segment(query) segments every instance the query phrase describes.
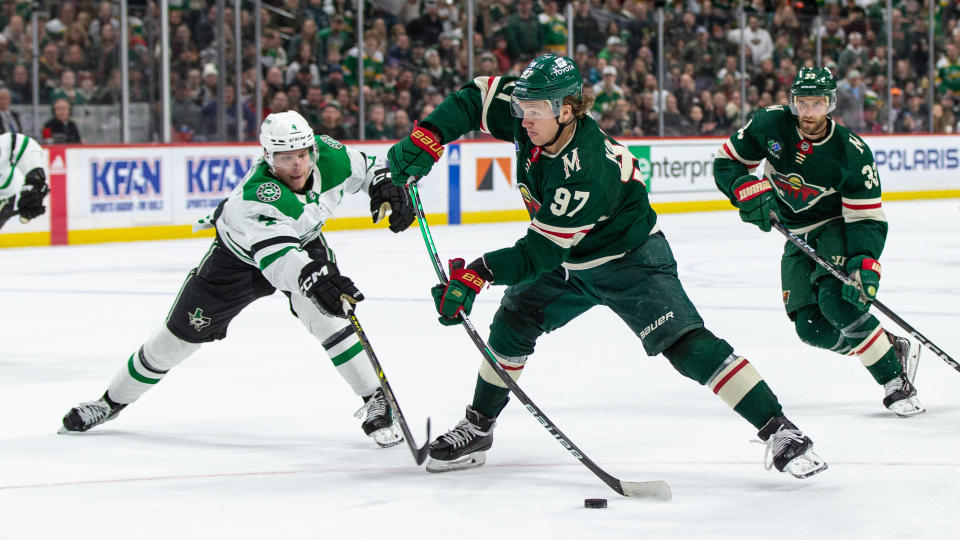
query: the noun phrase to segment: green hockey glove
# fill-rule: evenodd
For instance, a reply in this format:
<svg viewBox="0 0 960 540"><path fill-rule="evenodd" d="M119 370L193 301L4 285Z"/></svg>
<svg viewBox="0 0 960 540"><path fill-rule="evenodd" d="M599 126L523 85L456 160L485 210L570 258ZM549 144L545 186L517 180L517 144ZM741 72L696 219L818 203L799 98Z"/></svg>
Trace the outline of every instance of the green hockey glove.
<svg viewBox="0 0 960 540"><path fill-rule="evenodd" d="M862 311L866 311L871 303L876 297L881 275L881 265L877 260L863 255L852 257L847 261L846 268L848 275L854 280L856 284L843 284L841 291L842 297L847 301L855 305Z"/></svg>
<svg viewBox="0 0 960 540"><path fill-rule="evenodd" d="M768 233L771 229L771 224L768 212L777 210L777 202L769 180L765 178L758 178L752 175L745 175L736 179L732 185L732 190L737 202L737 206L741 219L746 222L757 226L763 231Z"/></svg>
<svg viewBox="0 0 960 540"><path fill-rule="evenodd" d="M477 271L469 268L464 268L465 263L463 258L449 259L450 279L446 285L436 285L431 290L439 317L439 322L444 325L454 325L460 322L459 314L461 309L466 316L470 314L475 296L482 288L486 284L486 280L481 277Z"/></svg>
<svg viewBox="0 0 960 540"><path fill-rule="evenodd" d="M416 125L410 136L399 141L390 148L387 155L392 175L392 182L399 187L416 182L419 178L428 174L432 167L442 156L444 149L437 135L424 127Z"/></svg>

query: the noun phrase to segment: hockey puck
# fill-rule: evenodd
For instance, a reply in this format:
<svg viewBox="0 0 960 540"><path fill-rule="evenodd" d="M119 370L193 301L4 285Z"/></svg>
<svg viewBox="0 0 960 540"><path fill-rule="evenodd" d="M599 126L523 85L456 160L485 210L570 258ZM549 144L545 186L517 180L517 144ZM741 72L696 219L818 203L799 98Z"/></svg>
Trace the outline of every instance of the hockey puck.
<svg viewBox="0 0 960 540"><path fill-rule="evenodd" d="M607 508L608 499L598 498L589 498L584 500L584 508Z"/></svg>

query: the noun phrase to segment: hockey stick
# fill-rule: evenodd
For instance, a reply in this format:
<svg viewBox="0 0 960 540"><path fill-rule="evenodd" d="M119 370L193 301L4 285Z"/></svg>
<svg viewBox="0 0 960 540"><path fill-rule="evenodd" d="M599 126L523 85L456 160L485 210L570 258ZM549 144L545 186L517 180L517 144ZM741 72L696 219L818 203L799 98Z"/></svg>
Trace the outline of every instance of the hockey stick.
<svg viewBox="0 0 960 540"><path fill-rule="evenodd" d="M843 283L860 287L857 282L822 256L811 246L781 223L777 218L775 213L771 210L770 215L771 224L793 244ZM889 318L930 350L955 370L960 371L960 364L939 348L908 323L877 299L872 301L872 306ZM908 373L908 378L912 379L917 367L913 366L913 373Z"/></svg>
<svg viewBox="0 0 960 540"><path fill-rule="evenodd" d="M653 497L663 500L670 500L672 496L669 485L663 481L628 482L622 481L603 470L572 442L536 405L501 366L474 327L468 316L460 312L461 323L470 338L480 351L484 359L492 368L501 380L524 406L551 435L585 466L617 493L629 497ZM447 283L448 279L444 270L426 220L418 191L415 185L411 184L407 187L413 201L421 232L437 276L441 283Z"/></svg>
<svg viewBox="0 0 960 540"><path fill-rule="evenodd" d="M396 419L399 424L405 439L414 457L416 464L420 465L425 461L429 451L430 433L430 418L427 419L426 436L427 443L423 447L417 448L407 423L394 394L388 382L384 372L360 323L355 314L352 304L344 300L343 305L344 310L354 329L380 381L385 397L396 414Z"/></svg>

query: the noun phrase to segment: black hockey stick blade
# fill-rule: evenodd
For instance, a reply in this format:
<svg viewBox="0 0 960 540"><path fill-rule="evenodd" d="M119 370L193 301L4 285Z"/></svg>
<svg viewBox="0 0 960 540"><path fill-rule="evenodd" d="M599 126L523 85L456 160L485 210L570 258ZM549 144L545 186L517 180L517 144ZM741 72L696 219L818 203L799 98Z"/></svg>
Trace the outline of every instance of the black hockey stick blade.
<svg viewBox="0 0 960 540"><path fill-rule="evenodd" d="M502 367L474 327L466 314L461 311L459 314L462 326L485 360L505 385L552 436L586 467L612 489L623 496L632 497L652 497L666 501L671 500L672 496L668 483L661 481L635 482L624 482L606 472L574 444L537 406ZM426 220L417 188L414 184L409 184L408 189L414 205L423 239L440 283L447 283L448 279L440 259Z"/></svg>
<svg viewBox="0 0 960 540"><path fill-rule="evenodd" d="M344 310L356 333L380 382L385 397L396 414L396 419L417 465L422 465L428 456L430 439L431 425L429 416L426 423L426 443L421 447L417 447L405 417L402 412L392 389L365 333L356 316L352 305L344 300Z"/></svg>
<svg viewBox="0 0 960 540"><path fill-rule="evenodd" d="M770 211L770 220L773 227L786 237L788 241L792 243L818 264L842 282L846 284L857 285L856 281L851 278L844 272L822 256L811 246L781 223L775 213ZM923 345L929 349L943 361L960 373L960 364L949 355L934 344L917 330L880 301L876 299L872 301L872 306L890 319ZM912 366L913 371L916 372L916 366Z"/></svg>

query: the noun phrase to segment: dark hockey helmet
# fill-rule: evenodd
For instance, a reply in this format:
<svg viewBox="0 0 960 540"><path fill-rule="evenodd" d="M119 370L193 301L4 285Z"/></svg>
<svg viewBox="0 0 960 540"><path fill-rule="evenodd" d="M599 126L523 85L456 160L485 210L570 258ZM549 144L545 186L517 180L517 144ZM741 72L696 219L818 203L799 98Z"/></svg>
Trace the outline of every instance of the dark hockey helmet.
<svg viewBox="0 0 960 540"><path fill-rule="evenodd" d="M792 113L799 116L796 100L797 97L819 96L828 97L826 114L832 112L836 107L837 100L836 95L837 84L830 71L823 67L802 67L798 72L791 86L790 108Z"/></svg>
<svg viewBox="0 0 960 540"><path fill-rule="evenodd" d="M524 108L520 107L519 101L546 101L549 105L554 117L559 116L561 111L564 98L568 96L579 98L582 93L583 80L580 72L576 64L571 58L552 54L545 54L535 58L522 72L520 78L516 80L512 96L512 107L513 115L520 118L524 117Z"/></svg>

